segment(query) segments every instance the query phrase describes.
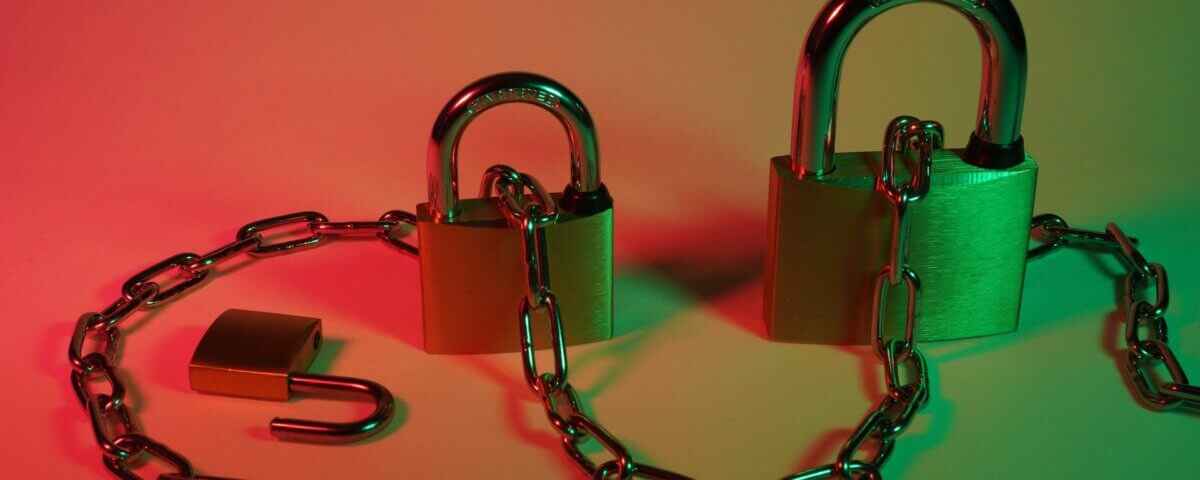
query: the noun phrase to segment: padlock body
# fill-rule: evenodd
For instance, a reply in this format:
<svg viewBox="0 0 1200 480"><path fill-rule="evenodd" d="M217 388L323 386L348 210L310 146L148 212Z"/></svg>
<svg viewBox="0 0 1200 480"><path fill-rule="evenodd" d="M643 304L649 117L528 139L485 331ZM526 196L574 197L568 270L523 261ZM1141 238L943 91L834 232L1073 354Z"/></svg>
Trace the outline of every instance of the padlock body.
<svg viewBox="0 0 1200 480"><path fill-rule="evenodd" d="M189 364L189 382L192 389L204 393L268 400L286 401L290 398L289 375L295 372L306 372L314 360L321 344L321 320L316 318L234 309L229 309L217 318L202 337Z"/></svg>
<svg viewBox="0 0 1200 480"><path fill-rule="evenodd" d="M519 305L527 290L520 230L510 227L495 199L476 198L459 201L460 213L450 221L434 221L427 203L417 206L423 312L424 348L429 353L464 354L520 351ZM557 223L545 227L550 286L558 299L566 344L577 344L612 338L613 287L612 280L612 208L590 215L577 217L560 208ZM546 315L535 314L532 324L535 347L542 348L550 346L549 326ZM554 193L553 198L557 203L562 195Z"/></svg>
<svg viewBox="0 0 1200 480"><path fill-rule="evenodd" d="M836 153L834 171L818 178L800 178L789 168L790 156L772 158L766 259L764 317L770 339L777 341L828 344L866 344L871 339L871 312L875 280L887 260L894 214L892 205L874 186L881 167L880 153ZM1010 332L1017 328L1038 165L1028 155L1022 164L1005 170L987 170L964 163L959 149L935 152L929 194L909 206L912 224L909 264L920 277L923 293L917 335L920 340L946 340ZM889 289L884 333L903 326L908 295L902 286ZM908 169L898 165L900 182L908 179Z"/></svg>

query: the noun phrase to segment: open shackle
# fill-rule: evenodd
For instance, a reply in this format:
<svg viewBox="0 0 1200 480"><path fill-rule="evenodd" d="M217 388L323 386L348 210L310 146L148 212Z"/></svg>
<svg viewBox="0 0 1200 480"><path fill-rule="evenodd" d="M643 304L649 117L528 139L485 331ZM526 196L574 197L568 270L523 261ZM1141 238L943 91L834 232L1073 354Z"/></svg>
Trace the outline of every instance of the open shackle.
<svg viewBox="0 0 1200 480"><path fill-rule="evenodd" d="M594 123L585 106L570 90L552 79L532 73L511 72L489 76L470 84L452 97L439 114L432 129L427 151L427 165L429 209L434 220L449 220L459 213L458 201L457 148L465 127L483 111L500 104L515 102L537 105L554 114L566 130L571 152L571 180L564 192L563 207L570 209L572 197L585 197L605 189L600 179L598 144Z"/></svg>
<svg viewBox="0 0 1200 480"><path fill-rule="evenodd" d="M370 397L375 402L375 409L368 415L358 420L349 422L328 422L289 418L274 418L269 425L269 431L275 437L287 440L317 443L342 443L356 441L376 434L390 422L395 410L395 403L392 394L384 387L372 381L346 377L304 373L293 373L288 376L288 391L315 394L358 394Z"/></svg>
<svg viewBox="0 0 1200 480"><path fill-rule="evenodd" d="M1007 0L831 0L823 8L811 25L799 59L795 89L791 157L791 169L800 176L822 176L834 170L835 121L841 70L846 51L856 34L871 20L894 7L922 1L927 1L951 7L970 20L980 39L983 56L982 81L976 127L970 138L964 157L965 162L984 168L1003 169L1022 163L1025 153L1020 131L1027 73L1027 51L1023 27L1011 2Z"/></svg>
<svg viewBox="0 0 1200 480"><path fill-rule="evenodd" d="M276 418L271 421L269 431L275 437L288 440L323 443L338 443L355 441L378 433L390 422L395 410L395 399L388 389L373 381L355 378L307 373L324 341L321 322L318 318L236 309L228 309L211 324L198 344L189 365L189 383L192 389L202 393L287 402L295 392L325 395L334 394L349 394L369 397L375 406L372 412L358 420L347 422L326 422L288 418Z"/></svg>

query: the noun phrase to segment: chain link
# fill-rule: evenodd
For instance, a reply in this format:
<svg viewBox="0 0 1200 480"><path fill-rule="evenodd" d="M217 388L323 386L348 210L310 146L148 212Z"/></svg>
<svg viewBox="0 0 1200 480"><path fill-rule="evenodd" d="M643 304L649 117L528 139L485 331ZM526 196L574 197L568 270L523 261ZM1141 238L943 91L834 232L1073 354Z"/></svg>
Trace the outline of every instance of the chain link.
<svg viewBox="0 0 1200 480"><path fill-rule="evenodd" d="M1123 363L1125 373L1145 405L1156 410L1169 410L1181 405L1200 409L1200 385L1191 385L1168 343L1168 328L1165 315L1169 302L1169 287L1166 270L1161 264L1148 262L1137 247L1137 240L1127 236L1116 224L1108 223L1104 231L1090 231L1071 228L1061 216L1044 213L1033 218L1031 222L1032 235L1036 236L1040 233L1045 242L1029 251L1029 260L1036 259L1065 246L1080 244L1100 246L1116 252L1129 269L1124 282L1124 304L1126 355ZM1142 295L1142 289L1154 285L1154 303L1147 301ZM1165 368L1169 381L1160 381L1152 372L1159 366Z"/></svg>
<svg viewBox="0 0 1200 480"><path fill-rule="evenodd" d="M930 397L929 371L924 356L916 347L916 330L920 320L921 282L917 272L908 265L909 244L911 229L910 205L922 199L929 191L933 153L942 146L943 130L941 125L932 121L921 121L913 117L901 116L890 122L885 133L882 152L883 164L876 185L893 206L894 211L887 265L882 268L874 284L872 323L875 351L884 364L884 378L888 394L860 423L837 454L835 461L788 476L784 480L814 480L832 478L848 480L882 480L881 470L893 451L896 439L914 420L917 412L926 406ZM885 324L889 289L902 284L906 285L907 299L905 322L901 335L889 334ZM910 150L917 150L918 160L910 180L897 185L895 170L896 154L903 154ZM859 459L859 450L869 442L875 443L874 454L868 459Z"/></svg>
<svg viewBox="0 0 1200 480"><path fill-rule="evenodd" d="M494 197L510 224L520 232L523 258L528 281L526 296L521 299L518 310L524 376L531 390L542 402L548 421L560 437L564 451L586 476L596 479L619 479L642 478L664 480L691 480L686 476L638 462L620 441L587 414L567 376L568 360L562 326L562 320L556 297L551 287L544 227L553 224L557 219L555 202L538 181L505 165L497 165L488 169L484 176L482 197ZM538 371L531 324L534 313L543 311L548 318L554 362L554 373L542 373ZM598 463L579 449L589 438L596 440L613 459Z"/></svg>
<svg viewBox="0 0 1200 480"><path fill-rule="evenodd" d="M116 367L122 338L120 325L135 312L167 303L202 285L213 268L222 263L245 254L261 257L291 253L314 247L330 238L349 235L372 234L404 252L417 255L418 249L400 239L400 224L415 225L416 219L412 213L395 210L383 214L379 221L334 223L318 212L302 212L270 218L251 223L239 229L235 240L204 255L185 253L175 255L153 265L133 276L122 285L120 297L99 313L84 313L77 321L68 344L68 359L72 369L70 377L72 387L88 416L95 439L102 452L104 466L119 479L142 479L135 471L148 460L155 459L170 466L173 472L158 477L166 479L221 480L217 477L195 476L189 461L185 457L142 433L126 402L124 383ZM263 244L264 231L304 223L309 236L275 244ZM94 393L93 383L107 384L108 393ZM160 281L173 280L174 285L164 288ZM84 350L90 339L96 348Z"/></svg>

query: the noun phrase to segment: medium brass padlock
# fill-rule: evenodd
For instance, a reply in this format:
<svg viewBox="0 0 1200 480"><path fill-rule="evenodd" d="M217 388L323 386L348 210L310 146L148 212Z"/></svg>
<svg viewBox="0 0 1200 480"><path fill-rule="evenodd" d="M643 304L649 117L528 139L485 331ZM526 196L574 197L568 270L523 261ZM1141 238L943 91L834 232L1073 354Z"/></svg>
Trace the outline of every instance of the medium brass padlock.
<svg viewBox="0 0 1200 480"><path fill-rule="evenodd" d="M869 342L873 280L886 256L890 227L890 204L874 189L881 164L879 152L834 154L835 119L841 63L853 36L870 20L891 8L917 1L831 0L811 25L798 65L791 155L773 158L771 163L764 317L771 340L810 343L861 344ZM943 340L1010 332L1017 326L1038 165L1025 153L1020 128L1027 69L1025 37L1019 18L1009 1L937 0L956 9L974 24L983 46L983 79L977 125L965 150L943 151L934 154L930 194L910 211L913 231L922 232L911 242L909 262L923 277L922 321L916 333L921 340ZM904 301L891 301L887 318L903 318Z"/></svg>
<svg viewBox="0 0 1200 480"><path fill-rule="evenodd" d="M517 351L520 347L518 308L527 288L520 236L512 230L495 197L459 200L457 174L457 145L466 126L483 111L500 104L516 102L539 106L555 115L567 131L571 152L571 179L563 193L552 195L559 209L558 222L545 228L550 275L561 309L565 339L569 345L612 338L612 199L600 178L597 138L592 119L581 101L565 87L549 78L527 73L504 73L484 78L464 88L447 103L434 124L427 156L429 202L417 205L425 351L432 353L483 353ZM535 345L549 345L549 326L539 321L534 333Z"/></svg>

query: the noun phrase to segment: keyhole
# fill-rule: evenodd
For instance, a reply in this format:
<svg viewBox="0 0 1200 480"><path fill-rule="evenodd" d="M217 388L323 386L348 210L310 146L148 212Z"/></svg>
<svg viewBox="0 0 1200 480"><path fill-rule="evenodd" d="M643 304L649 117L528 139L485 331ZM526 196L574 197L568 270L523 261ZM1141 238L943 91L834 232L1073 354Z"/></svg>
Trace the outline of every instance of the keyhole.
<svg viewBox="0 0 1200 480"><path fill-rule="evenodd" d="M322 339L321 337L321 333L322 332L318 331L314 334L313 345L313 349L317 351L320 347Z"/></svg>

